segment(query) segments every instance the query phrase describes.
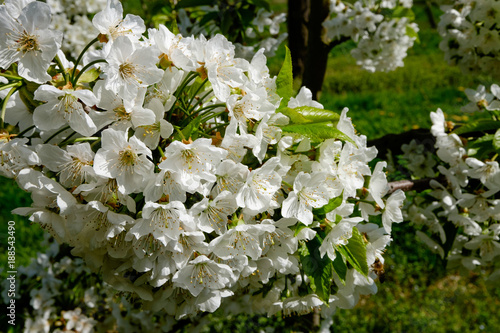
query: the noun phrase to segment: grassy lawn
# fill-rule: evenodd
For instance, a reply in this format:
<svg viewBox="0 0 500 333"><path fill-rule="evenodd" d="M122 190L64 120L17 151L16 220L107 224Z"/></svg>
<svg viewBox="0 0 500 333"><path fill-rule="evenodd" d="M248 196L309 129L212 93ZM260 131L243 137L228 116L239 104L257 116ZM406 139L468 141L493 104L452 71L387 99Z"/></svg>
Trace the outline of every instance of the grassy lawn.
<svg viewBox="0 0 500 333"><path fill-rule="evenodd" d="M21 207L29 207L31 203L30 195L18 188L14 180L8 179L0 176L0 200L1 204L0 209L0 267L7 271L7 264L8 260L7 255L7 237L12 235L8 235L8 221L15 221L15 231L16 267L28 265L31 259L36 256L37 252L42 250L41 244L44 232L37 224L32 225L28 218L10 213L14 208Z"/></svg>
<svg viewBox="0 0 500 333"><path fill-rule="evenodd" d="M344 107L348 107L354 123L360 133L367 135L369 139L374 139L390 133L399 133L418 128L430 128L429 112L434 111L439 107L446 113L454 116L456 120L467 120L459 108L468 102L463 92L465 88L476 88L478 84L490 85L492 80L485 76L476 77L463 75L458 68L449 66L444 61L442 52L438 49L439 37L437 33L424 25L424 29L420 34L421 42L409 51L408 57L404 60L405 66L392 72L384 73L372 73L362 70L348 52L353 47L349 45L342 45L331 52L322 93L320 100L328 110L340 110Z"/></svg>

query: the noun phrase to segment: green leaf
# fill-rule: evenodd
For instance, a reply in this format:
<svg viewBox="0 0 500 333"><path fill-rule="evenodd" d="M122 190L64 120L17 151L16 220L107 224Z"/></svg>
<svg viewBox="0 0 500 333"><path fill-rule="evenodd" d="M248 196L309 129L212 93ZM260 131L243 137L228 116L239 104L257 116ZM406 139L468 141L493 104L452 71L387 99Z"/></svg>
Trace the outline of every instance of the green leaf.
<svg viewBox="0 0 500 333"><path fill-rule="evenodd" d="M406 35L411 38L415 38L415 42L419 44L420 42L418 32L414 30L412 26L408 25L406 27Z"/></svg>
<svg viewBox="0 0 500 333"><path fill-rule="evenodd" d="M282 131L286 133L293 133L302 135L308 137L311 141L316 142L321 142L327 139L333 138L341 140L345 142L348 141L354 144L356 143L352 139L336 128L336 124L331 122L317 122L319 123L314 123L296 124L288 125L281 127Z"/></svg>
<svg viewBox="0 0 500 333"><path fill-rule="evenodd" d="M496 152L493 145L493 141L496 136L492 134L488 134L473 141L469 141L468 146L467 154L481 160L484 158L490 158L492 153Z"/></svg>
<svg viewBox="0 0 500 333"><path fill-rule="evenodd" d="M233 28L234 30L233 24L234 18L234 14L228 11L226 11L223 16L222 19L221 25L220 27L222 34L227 36L231 28Z"/></svg>
<svg viewBox="0 0 500 333"><path fill-rule="evenodd" d="M302 230L305 228L307 228L307 226L302 223L299 223L295 225L290 227L290 229L294 231L294 237L298 237L297 236L300 232Z"/></svg>
<svg viewBox="0 0 500 333"><path fill-rule="evenodd" d="M258 7L261 7L267 10L265 11L271 11L270 5L268 1L264 0L247 0L248 2L253 4Z"/></svg>
<svg viewBox="0 0 500 333"><path fill-rule="evenodd" d="M323 302L328 303L332 281L333 266L332 262L326 254L322 259L319 250L321 243L319 236L316 236L315 238L301 245L298 251L304 272L310 278L310 287L312 290Z"/></svg>
<svg viewBox="0 0 500 333"><path fill-rule="evenodd" d="M342 255L337 251L336 252L336 257L332 264L333 264L333 268L335 272L338 276L343 284L345 285L345 281L347 270L347 266L345 261Z"/></svg>
<svg viewBox="0 0 500 333"><path fill-rule="evenodd" d="M188 139L191 137L194 141L198 136L198 131L201 119L201 117L196 117L185 127L181 130L182 134L184 138L178 133L176 133L174 137L177 140Z"/></svg>
<svg viewBox="0 0 500 333"><path fill-rule="evenodd" d="M217 12L211 12L203 16L199 23L199 26L203 27L204 26L211 21L218 21L219 15L219 13Z"/></svg>
<svg viewBox="0 0 500 333"><path fill-rule="evenodd" d="M172 20L171 29L170 29L173 34L176 35L180 34L180 32L178 26L177 21L178 20L174 19Z"/></svg>
<svg viewBox="0 0 500 333"><path fill-rule="evenodd" d="M293 73L291 55L289 48L285 45L286 51L285 59L276 79L277 93L282 99L280 104L280 108L282 107L286 107L291 97L293 97L294 92L293 89Z"/></svg>
<svg viewBox="0 0 500 333"><path fill-rule="evenodd" d="M396 18L400 18L405 17L412 21L415 20L415 15L411 8L401 7L397 7L394 11L392 15L392 17Z"/></svg>
<svg viewBox="0 0 500 333"><path fill-rule="evenodd" d="M82 83L87 83L95 81L99 76L100 72L99 69L95 68L92 68L88 70L79 77L77 84Z"/></svg>
<svg viewBox="0 0 500 333"><path fill-rule="evenodd" d="M293 109L295 110L307 119L313 122L323 122L328 121L337 122L340 118L340 114L333 111L317 108L309 106L303 106Z"/></svg>
<svg viewBox="0 0 500 333"><path fill-rule="evenodd" d="M344 246L339 246L337 249L346 260L359 272L365 276L369 275L368 274L368 267L366 253L366 246L364 242L363 238L361 234L356 227L353 227L352 232L352 236L349 240L348 244Z"/></svg>
<svg viewBox="0 0 500 333"><path fill-rule="evenodd" d="M495 121L484 119L476 121L472 121L464 125L459 127L452 132L458 135L474 132L480 132L500 129L500 123L499 121Z"/></svg>
<svg viewBox="0 0 500 333"><path fill-rule="evenodd" d="M177 9L191 7L203 6L205 5L210 6L215 4L215 1L211 0L182 0L178 2L175 8Z"/></svg>
<svg viewBox="0 0 500 333"><path fill-rule="evenodd" d="M498 130L497 130L494 136L493 141L493 146L496 148L494 149L500 150L500 129Z"/></svg>
<svg viewBox="0 0 500 333"><path fill-rule="evenodd" d="M312 121L305 118L302 114L297 111L297 108L291 108L285 107L280 109L277 111L287 116L292 124L301 124L308 123L312 122Z"/></svg>
<svg viewBox="0 0 500 333"><path fill-rule="evenodd" d="M327 121L336 122L340 119L340 115L334 111L326 110L309 106L300 106L302 107L293 108L284 107L278 111L290 118L291 123L295 124L299 124L315 122L325 122Z"/></svg>
<svg viewBox="0 0 500 333"><path fill-rule="evenodd" d="M332 211L341 205L343 201L343 194L341 194L341 195L335 198L330 199L330 201L324 206L320 208L314 209L313 208L313 213L316 214L321 215L325 215L330 212Z"/></svg>

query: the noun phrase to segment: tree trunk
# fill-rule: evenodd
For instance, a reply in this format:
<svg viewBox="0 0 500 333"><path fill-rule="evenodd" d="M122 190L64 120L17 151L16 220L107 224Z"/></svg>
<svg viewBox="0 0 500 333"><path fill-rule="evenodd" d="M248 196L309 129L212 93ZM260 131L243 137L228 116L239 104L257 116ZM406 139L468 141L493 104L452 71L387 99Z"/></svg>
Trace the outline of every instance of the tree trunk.
<svg viewBox="0 0 500 333"><path fill-rule="evenodd" d="M310 4L310 10L308 24L307 54L304 69L302 85L308 87L311 91L314 99L318 99L319 92L321 91L327 65L328 54L331 49L331 46L324 43L322 39L323 21L328 17L329 11L329 0L313 0Z"/></svg>
<svg viewBox="0 0 500 333"><path fill-rule="evenodd" d="M301 80L304 72L304 68L307 55L308 37L308 28L310 0L288 0L288 20L287 18L289 48L291 53L294 79Z"/></svg>

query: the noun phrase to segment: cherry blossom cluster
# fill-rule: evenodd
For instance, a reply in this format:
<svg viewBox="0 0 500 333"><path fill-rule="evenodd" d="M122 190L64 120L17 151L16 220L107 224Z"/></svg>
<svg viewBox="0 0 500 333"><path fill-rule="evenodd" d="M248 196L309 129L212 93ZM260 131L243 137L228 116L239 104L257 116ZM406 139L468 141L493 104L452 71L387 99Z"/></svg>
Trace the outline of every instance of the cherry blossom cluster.
<svg viewBox="0 0 500 333"><path fill-rule="evenodd" d="M456 65L465 73L486 73L492 75L496 78L500 77L500 28L497 23L500 19L500 4L494 0L480 1L466 0L454 1L452 5L442 6L443 14L440 19L438 30L443 39L440 44L440 48L445 54L445 58L449 64Z"/></svg>
<svg viewBox="0 0 500 333"><path fill-rule="evenodd" d="M484 119L470 125L455 126L452 122L446 121L445 116L441 109L431 113L432 124L431 133L436 138L435 155L426 165L419 177L433 177L430 184L432 189L414 197L410 206L405 209L406 219L417 225L421 225L432 237L421 231L417 231L418 237L443 258L449 262L451 267L459 265L469 270L485 269L490 271L489 279L493 281L500 277L500 269L494 267L500 255L500 215L498 194L500 190L500 167L496 160L498 146L494 141L499 132L478 137L473 135L479 130L485 130L485 125L492 129L500 128L495 114L500 108L497 101L491 102L493 95L486 92L485 86L480 86L477 91L470 89L466 91L470 101L465 107L465 111L469 111L473 108L491 111L494 119ZM424 146L413 143L407 147L406 155L420 156L423 161ZM496 92L498 85L491 85L491 91ZM435 169L436 161L439 163Z"/></svg>
<svg viewBox="0 0 500 333"><path fill-rule="evenodd" d="M417 37L418 26L409 19L413 0L397 0L357 1L353 4L346 1L330 0L330 17L322 23L326 31L324 38L326 44L347 38L351 39L356 43L356 47L350 52L357 61L358 65L371 72L380 71L390 71L403 66L403 60L407 54L407 50L412 47Z"/></svg>
<svg viewBox="0 0 500 333"><path fill-rule="evenodd" d="M63 34L50 29L50 6L37 0L24 5L10 0L0 7L0 50L2 105L2 123L7 124L0 136L0 174L15 179L21 188L31 193L33 205L13 210L18 214L28 216L59 242L70 245L73 254L81 257L92 271L99 271L104 281L117 290L136 295L145 307L164 312L179 319L201 312L212 312L233 299L248 299L241 309L269 313L306 313L321 307L326 318L338 307L351 309L362 294L376 292L374 263L383 263L382 253L390 241L391 225L402 221L403 191L389 192L383 161L369 166L378 153L374 147L367 147L367 137L356 134L346 109L339 113L322 109L305 87L294 97L292 88L291 61L288 56L279 75L271 78L262 48L249 61L235 57L235 47L221 34L211 38L176 35L164 26L147 30L140 16L124 15L120 1L108 0L105 8L94 16L92 22L100 34L88 45L98 45L95 51L80 55L73 64L60 50Z"/></svg>
<svg viewBox="0 0 500 333"><path fill-rule="evenodd" d="M247 26L240 32L243 37L244 42L234 42L236 56L247 59L251 59L254 54L263 47L264 53L268 58L274 56L278 48L289 35L285 32L280 32L280 25L286 21L286 13L275 13L264 8L260 8L256 11L255 16ZM178 27L182 35L186 36L203 34L207 37L211 37L217 34L222 33L220 28L213 20L206 22L205 18L212 15L217 16L220 10L218 5L212 6L202 6L201 9L204 15L200 15L196 10L192 12L183 8L178 11L178 16L179 20Z"/></svg>

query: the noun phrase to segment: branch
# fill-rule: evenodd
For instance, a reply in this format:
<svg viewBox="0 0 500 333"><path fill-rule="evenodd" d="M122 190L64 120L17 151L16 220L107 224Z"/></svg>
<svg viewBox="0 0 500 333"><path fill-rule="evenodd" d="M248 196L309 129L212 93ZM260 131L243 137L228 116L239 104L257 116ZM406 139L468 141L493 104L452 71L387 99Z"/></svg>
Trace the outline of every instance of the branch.
<svg viewBox="0 0 500 333"><path fill-rule="evenodd" d="M447 183L446 177L441 175L441 176L434 178L426 178L415 180L402 180L390 182L388 183L389 189L388 194L392 193L399 189L406 192L416 190L414 191L420 192L427 189L431 189L430 183L432 180L436 181L446 187Z"/></svg>

